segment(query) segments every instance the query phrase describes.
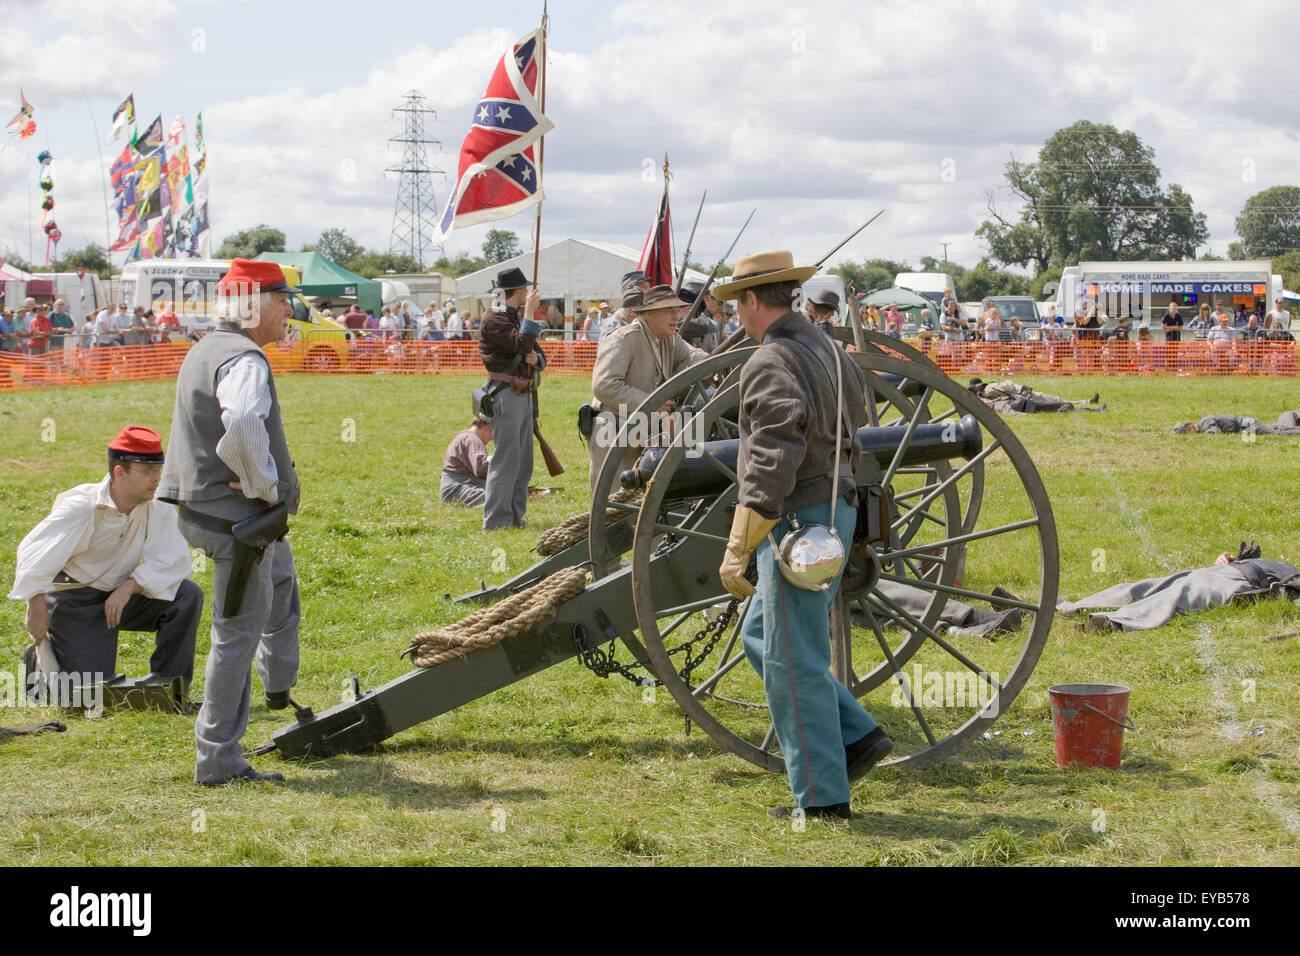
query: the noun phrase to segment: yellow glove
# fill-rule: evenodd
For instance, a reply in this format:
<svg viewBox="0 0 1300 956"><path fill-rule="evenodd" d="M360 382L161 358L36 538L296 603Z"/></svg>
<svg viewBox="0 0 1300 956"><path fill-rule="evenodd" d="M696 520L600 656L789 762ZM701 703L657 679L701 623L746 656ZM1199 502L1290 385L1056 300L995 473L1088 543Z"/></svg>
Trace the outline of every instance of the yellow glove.
<svg viewBox="0 0 1300 956"><path fill-rule="evenodd" d="M735 511L724 558L719 570L720 577L725 588L733 597L741 598L755 594L755 589L744 577L751 553L778 523L780 519L766 519L748 507L737 505Z"/></svg>

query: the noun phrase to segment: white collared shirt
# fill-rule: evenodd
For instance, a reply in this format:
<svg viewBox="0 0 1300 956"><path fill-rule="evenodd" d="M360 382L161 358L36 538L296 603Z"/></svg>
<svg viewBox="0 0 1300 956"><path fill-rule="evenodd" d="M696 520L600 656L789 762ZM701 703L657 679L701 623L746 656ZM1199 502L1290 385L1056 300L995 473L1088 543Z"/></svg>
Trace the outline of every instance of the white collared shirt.
<svg viewBox="0 0 1300 956"><path fill-rule="evenodd" d="M276 503L279 497L277 489L278 472L270 448L270 439L265 424L271 408L268 363L256 354L249 352L239 356L225 367L225 373L217 385L216 394L221 410L221 420L226 431L215 448L218 457L237 475L244 497Z"/></svg>
<svg viewBox="0 0 1300 956"><path fill-rule="evenodd" d="M109 492L110 477L106 475L99 483L82 484L58 495L50 514L25 537L18 547L14 587L8 596L18 601L55 590L54 579L62 571L83 585L110 592L132 576L140 586L145 597L173 601L180 583L190 576L192 569L190 550L179 530L175 507L155 499L139 504L127 515L118 510Z"/></svg>

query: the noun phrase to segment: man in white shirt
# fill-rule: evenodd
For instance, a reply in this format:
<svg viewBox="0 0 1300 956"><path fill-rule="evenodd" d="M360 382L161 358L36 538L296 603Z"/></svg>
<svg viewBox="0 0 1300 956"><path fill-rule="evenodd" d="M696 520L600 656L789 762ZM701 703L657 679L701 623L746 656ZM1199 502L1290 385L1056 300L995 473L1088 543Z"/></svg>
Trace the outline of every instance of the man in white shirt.
<svg viewBox="0 0 1300 956"><path fill-rule="evenodd" d="M455 302L450 302L450 311L445 320L445 330L447 339L454 340L461 339L464 328L464 322L456 307Z"/></svg>
<svg viewBox="0 0 1300 956"><path fill-rule="evenodd" d="M1280 297L1275 300L1275 308L1266 315L1264 328L1269 330L1286 331L1290 329L1291 321L1291 313L1284 308L1284 301Z"/></svg>
<svg viewBox="0 0 1300 956"><path fill-rule="evenodd" d="M196 633L203 607L203 590L189 578L192 568L189 548L179 530L175 508L153 499L163 466L163 448L158 433L145 427L127 426L108 447L109 474L100 482L80 485L57 496L50 514L25 537L18 548L14 586L8 597L27 602L27 629L34 642L24 654L30 681L38 669L76 675L83 685L113 678L116 672L118 630L156 632L156 644L149 664L152 673L166 680L181 677L186 693L192 680Z"/></svg>

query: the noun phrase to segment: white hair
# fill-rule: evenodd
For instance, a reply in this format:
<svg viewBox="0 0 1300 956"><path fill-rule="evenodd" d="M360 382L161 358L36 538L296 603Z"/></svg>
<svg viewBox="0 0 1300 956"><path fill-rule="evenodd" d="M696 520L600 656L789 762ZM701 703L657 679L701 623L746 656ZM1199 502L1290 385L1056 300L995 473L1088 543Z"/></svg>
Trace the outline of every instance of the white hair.
<svg viewBox="0 0 1300 956"><path fill-rule="evenodd" d="M234 289L228 294L218 294L214 310L217 321L223 324L238 325L244 328L253 328L261 322L262 309L269 309L272 303L270 291L254 294L248 289Z"/></svg>

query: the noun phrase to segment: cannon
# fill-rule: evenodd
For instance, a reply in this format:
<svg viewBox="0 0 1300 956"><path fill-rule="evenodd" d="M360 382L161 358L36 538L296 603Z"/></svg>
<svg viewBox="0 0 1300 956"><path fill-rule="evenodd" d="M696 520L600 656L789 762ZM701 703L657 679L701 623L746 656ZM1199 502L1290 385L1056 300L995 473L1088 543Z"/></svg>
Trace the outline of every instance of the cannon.
<svg viewBox="0 0 1300 956"><path fill-rule="evenodd" d="M864 349L851 353L868 380L867 425L856 434L863 453L855 478L860 489L887 503L886 517L871 540L856 540L831 620L833 673L870 708L898 744L891 765L929 766L981 735L1012 703L1029 678L1047 639L1056 601L1058 557L1054 518L1041 480L1022 444L1000 418L918 352L889 338L868 333ZM661 408L670 399L689 411L688 426L648 449L628 472L615 452L602 464L583 533L515 578L457 598L467 607L492 608L567 578L560 600L496 642L447 656L435 666L417 668L366 692L354 683L353 699L279 729L265 748L290 758L360 751L427 720L575 657L603 678L615 675L665 688L685 713L687 730L696 725L724 749L762 768L784 770L759 677L745 661L739 634L747 605L726 595L717 574L737 497L739 371L755 348L737 346L680 373L649 396L639 411ZM996 640L954 637L940 620L956 600L978 609L1019 608L1024 622Z"/></svg>

